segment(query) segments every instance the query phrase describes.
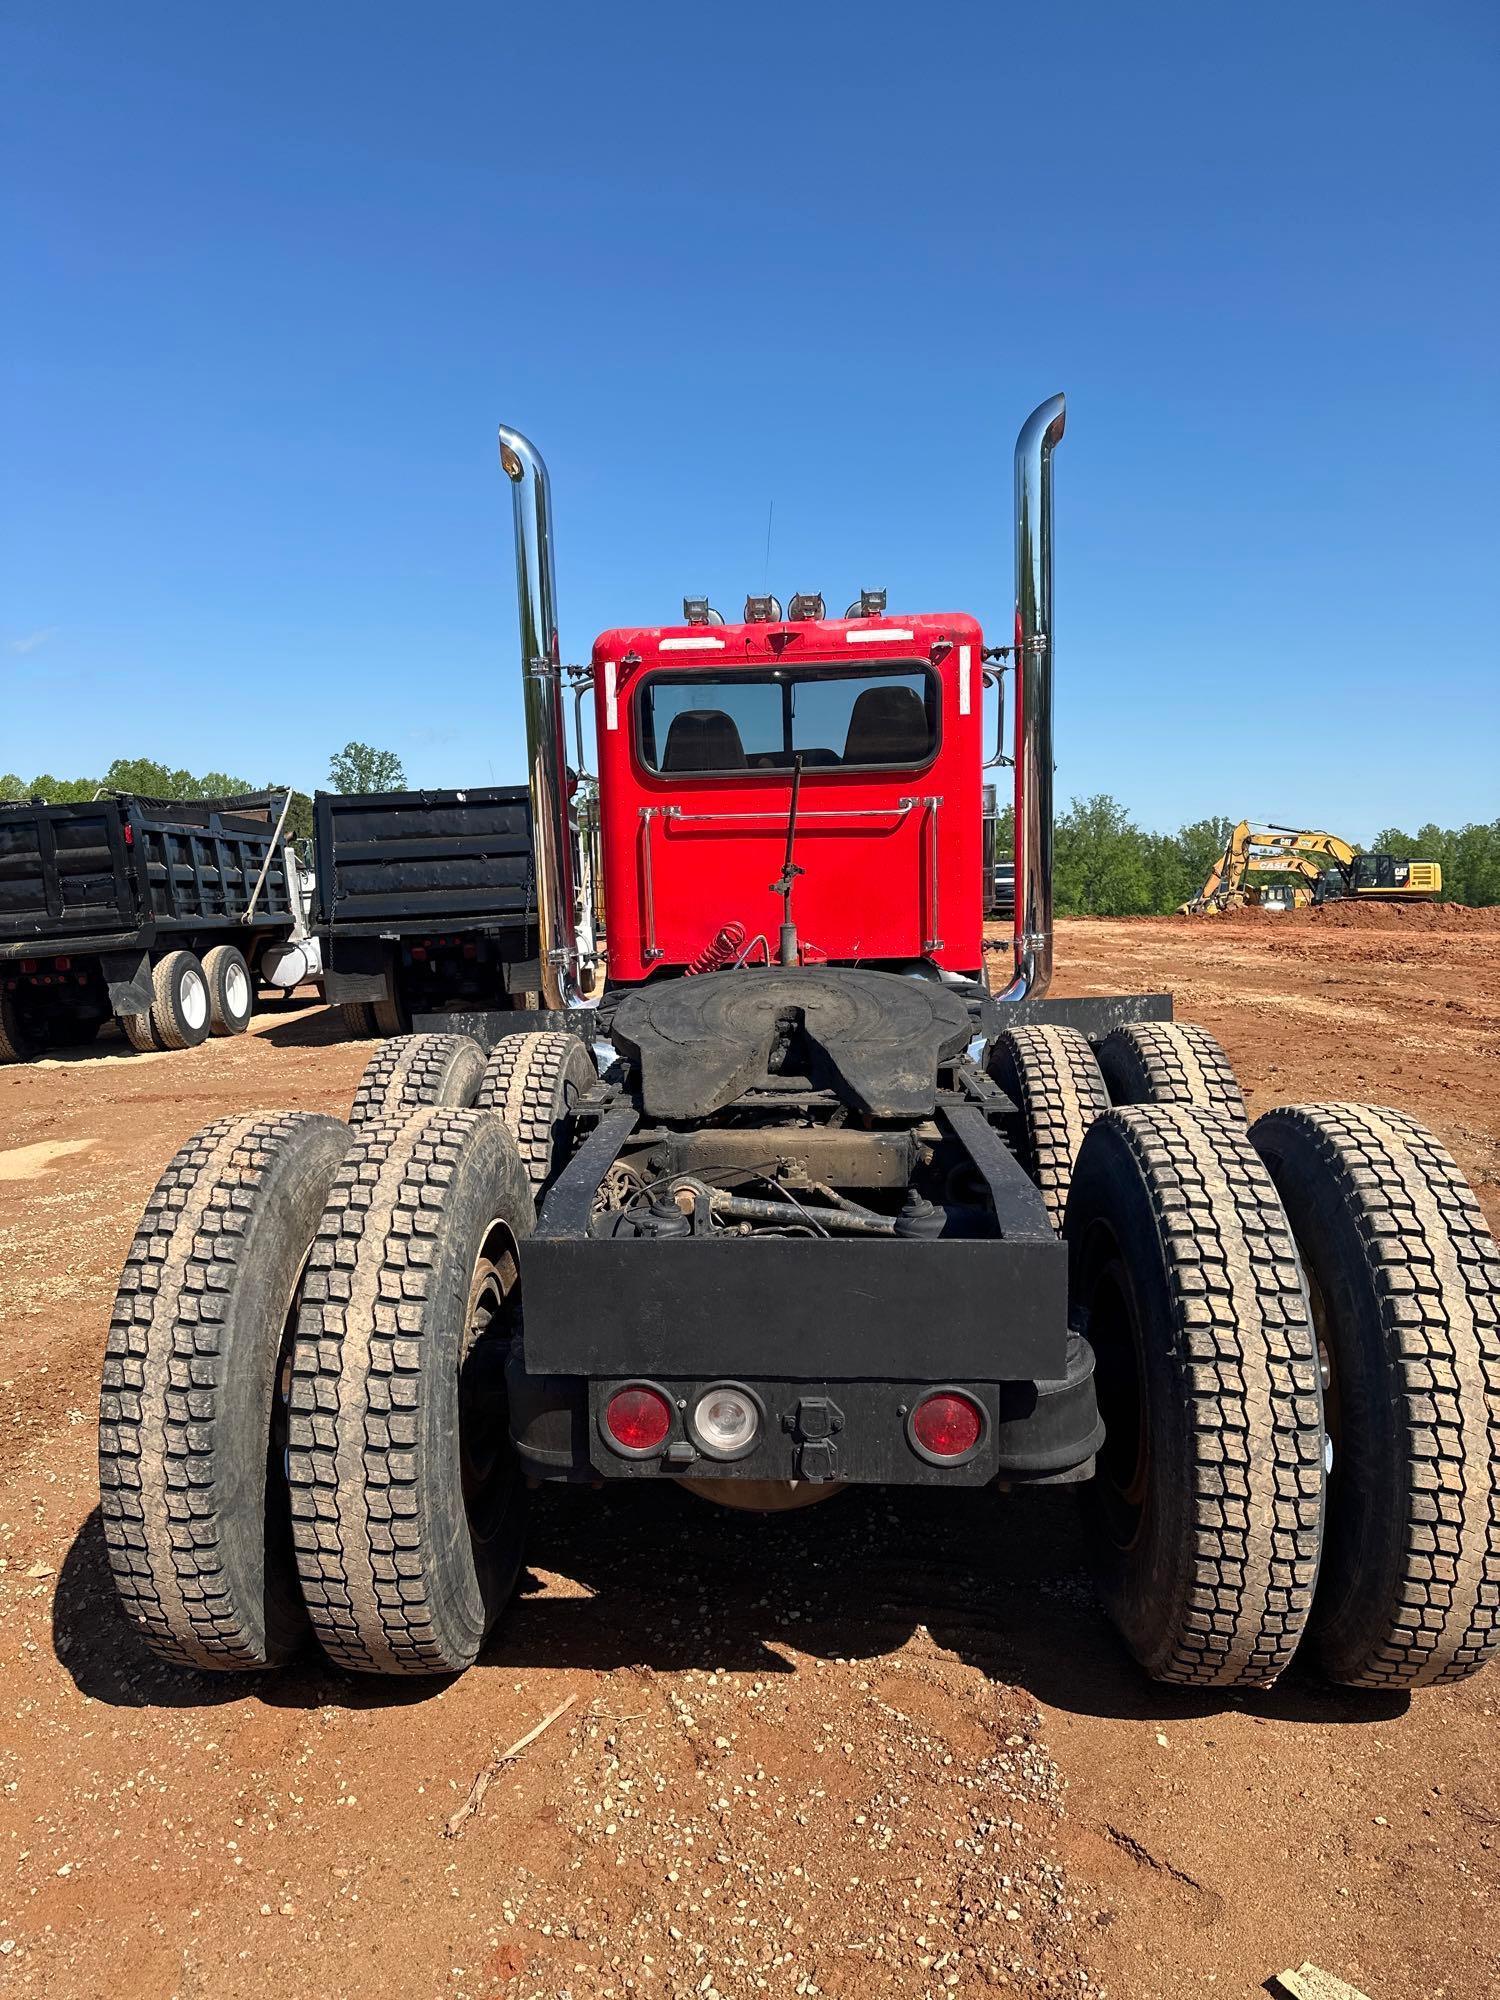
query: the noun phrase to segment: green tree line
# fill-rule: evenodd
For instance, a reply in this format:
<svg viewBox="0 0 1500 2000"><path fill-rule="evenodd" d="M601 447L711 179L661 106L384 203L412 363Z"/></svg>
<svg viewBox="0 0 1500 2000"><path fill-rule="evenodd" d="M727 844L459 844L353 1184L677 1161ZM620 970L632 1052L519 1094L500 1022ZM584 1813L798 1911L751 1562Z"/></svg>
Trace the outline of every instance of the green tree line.
<svg viewBox="0 0 1500 2000"><path fill-rule="evenodd" d="M1141 829L1127 808L1109 794L1074 799L1056 819L1054 842L1054 900L1059 915L1169 914L1196 893L1223 852L1235 823L1227 818L1206 818L1189 823L1170 833ZM1500 902L1500 819L1448 829L1427 823L1414 836L1396 828L1383 829L1363 851L1439 861L1443 869L1444 899L1482 907ZM1007 808L1001 819L996 850L1004 855L1013 849L1012 812Z"/></svg>
<svg viewBox="0 0 1500 2000"><path fill-rule="evenodd" d="M1059 914L1127 915L1169 913L1196 893L1223 851L1234 823L1227 818L1200 818L1170 833L1141 829L1124 805L1107 793L1073 800L1055 821L1054 894ZM1477 906L1500 903L1500 819L1449 829L1426 823L1413 835L1395 827L1383 829L1365 851L1438 861L1442 865L1445 899ZM20 800L37 797L60 803L91 800L101 789L131 791L155 798L198 799L266 789L221 771L196 776L149 759L116 759L101 778L59 779L46 772L27 782L12 774L0 775L0 799ZM353 741L330 760L330 782L336 790L353 793L401 790L406 780L399 756ZM295 792L287 827L295 839L312 833L311 800ZM1008 806L1001 818L996 851L1005 855L1013 850L1012 813Z"/></svg>
<svg viewBox="0 0 1500 2000"><path fill-rule="evenodd" d="M43 800L52 803L88 802L103 792L127 792L160 800L201 800L284 789L279 783L257 785L244 778L217 770L198 775L149 758L116 758L101 777L61 778L46 772L26 781L14 773L0 774L0 801ZM349 793L392 791L405 787L405 773L397 754L352 741L330 758L329 781L334 790ZM294 790L286 824L287 835L294 840L311 837L313 828L312 801L308 794Z"/></svg>

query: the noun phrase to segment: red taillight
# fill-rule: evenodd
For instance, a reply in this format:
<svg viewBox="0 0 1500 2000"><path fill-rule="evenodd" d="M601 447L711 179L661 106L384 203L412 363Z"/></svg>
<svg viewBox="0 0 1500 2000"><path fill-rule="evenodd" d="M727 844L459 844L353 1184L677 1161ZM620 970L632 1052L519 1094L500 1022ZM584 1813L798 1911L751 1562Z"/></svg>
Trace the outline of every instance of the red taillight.
<svg viewBox="0 0 1500 2000"><path fill-rule="evenodd" d="M966 1396L951 1392L941 1392L929 1396L914 1409L910 1421L912 1438L921 1450L933 1458L951 1460L966 1457L979 1444L983 1429L983 1414L978 1405Z"/></svg>
<svg viewBox="0 0 1500 2000"><path fill-rule="evenodd" d="M604 1412L605 1429L613 1442L626 1452L651 1452L660 1448L669 1434L672 1421L672 1407L664 1395L647 1387L632 1387L618 1391L610 1397Z"/></svg>

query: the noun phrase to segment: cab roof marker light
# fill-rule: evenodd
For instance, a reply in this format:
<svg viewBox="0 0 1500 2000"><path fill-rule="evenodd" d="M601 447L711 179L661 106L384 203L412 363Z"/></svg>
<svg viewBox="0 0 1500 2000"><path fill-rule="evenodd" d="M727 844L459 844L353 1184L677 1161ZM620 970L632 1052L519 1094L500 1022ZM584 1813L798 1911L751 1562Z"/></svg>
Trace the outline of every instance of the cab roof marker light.
<svg viewBox="0 0 1500 2000"><path fill-rule="evenodd" d="M887 628L883 629L850 630L845 633L846 641L851 644L874 643L912 642L915 636L912 630L904 628Z"/></svg>

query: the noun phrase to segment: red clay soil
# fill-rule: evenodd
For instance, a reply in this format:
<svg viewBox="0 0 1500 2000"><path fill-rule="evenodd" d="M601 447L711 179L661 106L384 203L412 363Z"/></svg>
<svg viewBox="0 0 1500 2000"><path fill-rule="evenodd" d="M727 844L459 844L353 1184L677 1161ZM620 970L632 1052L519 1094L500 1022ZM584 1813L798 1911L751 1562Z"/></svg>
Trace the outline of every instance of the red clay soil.
<svg viewBox="0 0 1500 2000"><path fill-rule="evenodd" d="M1269 1696L1178 1694L1143 1681L1097 1610L1070 1496L850 1495L770 1522L726 1515L674 1488L539 1496L526 1585L475 1671L448 1685L347 1680L308 1657L283 1675L220 1679L158 1667L119 1620L103 1559L94 1468L95 1382L109 1304L135 1219L159 1168L190 1130L221 1112L285 1104L344 1111L367 1053L320 1010L287 1008L242 1040L156 1057L119 1047L0 1074L0 1990L61 2000L337 1996L505 2000L767 1995L1254 1995L1277 1970L1309 1958L1381 2000L1471 2000L1500 1991L1500 1777L1495 1750L1500 1673L1407 1700L1334 1693L1295 1668ZM1071 923L1060 926L1058 991L1169 989L1229 1046L1256 1112L1276 1102L1348 1095L1403 1104L1439 1129L1500 1221L1500 969L1489 923L1304 917ZM576 1701L497 1781L457 1839L443 1833L481 1767L571 1695Z"/></svg>

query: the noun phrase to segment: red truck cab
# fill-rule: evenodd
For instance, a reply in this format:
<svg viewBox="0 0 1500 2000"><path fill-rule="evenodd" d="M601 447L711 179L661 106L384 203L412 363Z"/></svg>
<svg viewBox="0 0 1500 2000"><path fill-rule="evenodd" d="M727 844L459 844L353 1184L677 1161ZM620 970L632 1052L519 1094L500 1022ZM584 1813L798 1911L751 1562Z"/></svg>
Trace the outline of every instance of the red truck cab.
<svg viewBox="0 0 1500 2000"><path fill-rule="evenodd" d="M794 842L794 911L802 961L898 968L919 960L969 975L982 965L983 637L973 617L956 613L619 628L602 633L592 649L610 981L630 983L693 965L726 929L750 964L775 960L783 911L776 885L785 859L795 760L802 760Z"/></svg>

